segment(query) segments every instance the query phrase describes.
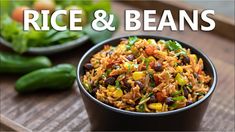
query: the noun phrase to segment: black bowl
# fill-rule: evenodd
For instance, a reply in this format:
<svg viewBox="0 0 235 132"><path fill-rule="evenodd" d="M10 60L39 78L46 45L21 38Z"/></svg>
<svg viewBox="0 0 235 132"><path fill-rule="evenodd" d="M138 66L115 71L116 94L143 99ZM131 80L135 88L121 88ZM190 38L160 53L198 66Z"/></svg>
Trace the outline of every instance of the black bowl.
<svg viewBox="0 0 235 132"><path fill-rule="evenodd" d="M127 38L130 36L119 37L110 39L102 42L96 45L86 52L79 62L77 70L77 80L80 91L86 108L91 125L91 130L198 130L201 121L209 103L212 94L215 89L217 82L217 74L214 66L208 57L203 53L199 50L183 42L177 40L182 46L186 48L190 48L192 53L196 54L198 57L203 59L204 63L204 69L206 73L212 77L210 85L210 90L203 98L196 102L191 105L175 110L166 112L156 113L148 113L132 112L124 110L119 109L108 105L98 100L89 93L86 90L82 84L81 78L84 73L85 69L84 69L83 65L89 61L92 55L98 52L102 49L105 44L109 44L115 46L119 44L121 38ZM158 40L162 39L165 40L176 40L171 38L155 36L147 35L136 35L137 37L142 38L148 38Z"/></svg>

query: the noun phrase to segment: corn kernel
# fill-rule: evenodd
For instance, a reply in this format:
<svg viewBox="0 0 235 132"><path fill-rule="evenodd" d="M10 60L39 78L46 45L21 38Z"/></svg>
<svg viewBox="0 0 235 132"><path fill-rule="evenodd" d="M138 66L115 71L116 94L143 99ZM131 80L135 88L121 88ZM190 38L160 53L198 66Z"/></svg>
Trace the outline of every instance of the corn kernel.
<svg viewBox="0 0 235 132"><path fill-rule="evenodd" d="M121 50L120 51L124 52L126 49L126 45L124 44L122 44L117 47Z"/></svg>
<svg viewBox="0 0 235 132"><path fill-rule="evenodd" d="M176 72L183 72L183 68L181 66L177 66L176 68Z"/></svg>
<svg viewBox="0 0 235 132"><path fill-rule="evenodd" d="M156 62L156 60L153 56L149 56L151 57L148 57L149 62L153 62L152 61Z"/></svg>
<svg viewBox="0 0 235 132"><path fill-rule="evenodd" d="M131 64L127 62L126 61L123 65L125 69L129 69L131 66Z"/></svg>
<svg viewBox="0 0 235 132"><path fill-rule="evenodd" d="M123 93L124 92L120 89L116 89L113 93L113 97L118 98L122 97Z"/></svg>
<svg viewBox="0 0 235 132"><path fill-rule="evenodd" d="M115 87L115 86L110 85L109 84L107 88L109 92L114 92L116 88Z"/></svg>
<svg viewBox="0 0 235 132"><path fill-rule="evenodd" d="M178 72L175 78L176 82L177 81L180 86L183 86L187 83L185 77L179 73Z"/></svg>
<svg viewBox="0 0 235 132"><path fill-rule="evenodd" d="M198 60L198 59L196 55L195 54L191 54L192 57L195 62L196 64Z"/></svg>
<svg viewBox="0 0 235 132"><path fill-rule="evenodd" d="M155 46L156 42L154 39L148 39L148 43L150 44L154 44Z"/></svg>
<svg viewBox="0 0 235 132"><path fill-rule="evenodd" d="M132 76L134 80L139 80L145 77L145 73L143 72L134 72Z"/></svg>
<svg viewBox="0 0 235 132"><path fill-rule="evenodd" d="M152 103L148 105L149 108L154 110L161 111L162 109L162 104L160 103Z"/></svg>

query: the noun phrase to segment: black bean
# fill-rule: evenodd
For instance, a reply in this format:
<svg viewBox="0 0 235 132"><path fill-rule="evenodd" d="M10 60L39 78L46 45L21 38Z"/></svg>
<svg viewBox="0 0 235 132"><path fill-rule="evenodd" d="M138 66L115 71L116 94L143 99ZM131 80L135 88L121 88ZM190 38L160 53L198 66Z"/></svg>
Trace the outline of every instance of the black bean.
<svg viewBox="0 0 235 132"><path fill-rule="evenodd" d="M129 61L131 61L135 59L135 58L133 54L131 54L126 57Z"/></svg>
<svg viewBox="0 0 235 132"><path fill-rule="evenodd" d="M139 81L135 81L135 85L137 85L141 88L139 89L144 89L144 87L143 83Z"/></svg>
<svg viewBox="0 0 235 132"><path fill-rule="evenodd" d="M88 70L89 70L93 69L93 65L91 63L87 63L83 66Z"/></svg>
<svg viewBox="0 0 235 132"><path fill-rule="evenodd" d="M198 74L197 73L193 73L194 78L198 79Z"/></svg>
<svg viewBox="0 0 235 132"><path fill-rule="evenodd" d="M121 67L119 65L115 64L111 67L114 69L119 69Z"/></svg>
<svg viewBox="0 0 235 132"><path fill-rule="evenodd" d="M157 100L155 96L156 95L151 95L149 100L148 103L153 103L157 102Z"/></svg>
<svg viewBox="0 0 235 132"><path fill-rule="evenodd" d="M189 99L186 103L187 106L192 104L194 103L190 100Z"/></svg>
<svg viewBox="0 0 235 132"><path fill-rule="evenodd" d="M167 105L171 105L174 104L174 100L173 102L172 97L167 97L165 101Z"/></svg>
<svg viewBox="0 0 235 132"><path fill-rule="evenodd" d="M104 81L105 85L114 85L115 83L115 79L116 81L115 77L109 77Z"/></svg>
<svg viewBox="0 0 235 132"><path fill-rule="evenodd" d="M189 64L190 62L190 58L188 56L184 56L182 60L183 64Z"/></svg>
<svg viewBox="0 0 235 132"><path fill-rule="evenodd" d="M189 93L187 88L186 87L185 85L183 88L183 92L185 97L189 97L188 96Z"/></svg>
<svg viewBox="0 0 235 132"><path fill-rule="evenodd" d="M124 87L131 89L129 88L131 88L131 84L127 82L129 81L126 79L123 80Z"/></svg>
<svg viewBox="0 0 235 132"><path fill-rule="evenodd" d="M155 63L154 68L155 71L158 72L162 71L162 64L160 63Z"/></svg>
<svg viewBox="0 0 235 132"><path fill-rule="evenodd" d="M96 96L96 93L98 89L97 87L96 87L92 89L91 94L94 96Z"/></svg>
<svg viewBox="0 0 235 132"><path fill-rule="evenodd" d="M110 51L106 52L106 55L112 55L113 53L113 51Z"/></svg>

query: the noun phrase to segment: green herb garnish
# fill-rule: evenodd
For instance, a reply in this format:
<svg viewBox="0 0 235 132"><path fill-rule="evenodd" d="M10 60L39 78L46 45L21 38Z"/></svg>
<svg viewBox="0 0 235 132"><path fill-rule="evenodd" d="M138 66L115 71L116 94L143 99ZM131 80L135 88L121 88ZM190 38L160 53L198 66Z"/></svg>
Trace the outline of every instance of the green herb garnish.
<svg viewBox="0 0 235 132"><path fill-rule="evenodd" d="M149 73L150 81L149 85L152 87L155 87L156 86L153 74Z"/></svg>
<svg viewBox="0 0 235 132"><path fill-rule="evenodd" d="M176 56L178 56L182 54L182 55L186 55L186 53L185 49L182 49L184 48L180 45L182 44L180 44L176 41L169 40L167 41L166 42L166 47L171 51L175 51L176 52Z"/></svg>
<svg viewBox="0 0 235 132"><path fill-rule="evenodd" d="M136 108L138 112L144 112L145 108L145 105L143 104L139 104L141 105L137 105Z"/></svg>
<svg viewBox="0 0 235 132"><path fill-rule="evenodd" d="M126 47L129 51L130 49L138 39L138 37L134 36L133 37L129 37L128 40L128 45Z"/></svg>
<svg viewBox="0 0 235 132"><path fill-rule="evenodd" d="M185 97L183 96L176 96L178 97L173 97L172 100L176 101L180 101L185 99Z"/></svg>
<svg viewBox="0 0 235 132"><path fill-rule="evenodd" d="M111 73L112 70L111 69L107 69L105 73L106 73L106 77L107 76Z"/></svg>
<svg viewBox="0 0 235 132"><path fill-rule="evenodd" d="M150 61L149 58L145 58L144 60L145 66L146 64L146 69L148 69Z"/></svg>
<svg viewBox="0 0 235 132"><path fill-rule="evenodd" d="M186 86L191 89L192 87L193 86L189 84L189 85Z"/></svg>
<svg viewBox="0 0 235 132"><path fill-rule="evenodd" d="M116 88L120 88L121 86L120 87L120 83L117 79L115 82L115 84Z"/></svg>
<svg viewBox="0 0 235 132"><path fill-rule="evenodd" d="M172 92L171 96L176 96L182 93L180 92L182 91L177 91L173 93Z"/></svg>
<svg viewBox="0 0 235 132"><path fill-rule="evenodd" d="M170 107L169 105L169 109L173 110L174 109L178 107L178 105L179 104L176 103L172 104Z"/></svg>

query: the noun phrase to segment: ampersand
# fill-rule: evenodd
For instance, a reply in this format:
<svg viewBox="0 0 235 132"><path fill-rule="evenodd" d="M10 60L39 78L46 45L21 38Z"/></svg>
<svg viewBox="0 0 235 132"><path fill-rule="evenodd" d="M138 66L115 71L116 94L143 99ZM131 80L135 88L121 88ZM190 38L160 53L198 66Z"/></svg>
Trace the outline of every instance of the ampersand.
<svg viewBox="0 0 235 132"><path fill-rule="evenodd" d="M95 15L95 19L92 23L92 26L95 30L100 31L102 31L108 29L110 31L114 31L115 29L116 28L111 26L111 25L113 21L114 17L114 15L112 14L109 15L109 18L107 22L105 19L105 18L107 15L105 11L103 10L97 10L96 12L95 10L94 17ZM99 25L98 27L98 24L100 22L104 25Z"/></svg>

